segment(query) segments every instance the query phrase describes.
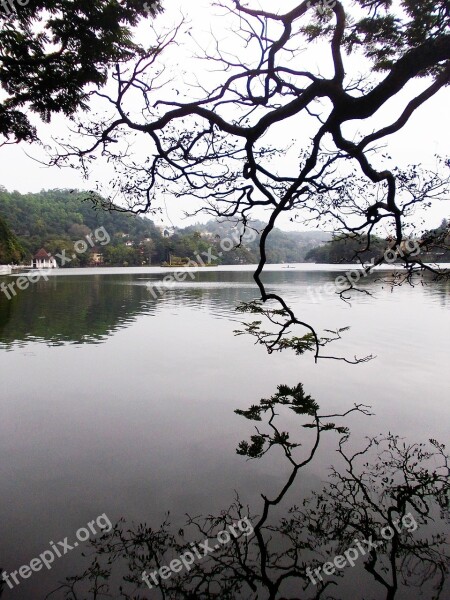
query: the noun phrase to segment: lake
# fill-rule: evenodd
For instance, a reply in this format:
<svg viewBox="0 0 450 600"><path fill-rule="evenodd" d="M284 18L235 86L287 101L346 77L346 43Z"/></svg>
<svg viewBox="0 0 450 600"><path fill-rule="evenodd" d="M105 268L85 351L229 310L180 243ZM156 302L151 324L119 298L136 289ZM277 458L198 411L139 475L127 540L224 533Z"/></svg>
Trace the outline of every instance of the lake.
<svg viewBox="0 0 450 600"><path fill-rule="evenodd" d="M339 266L297 265L290 269L268 264L264 279L268 288L283 295L302 320L314 324L318 330L352 326L326 353L349 357L375 355L375 360L356 366L333 360L314 361L311 353L299 358L290 352L269 355L249 337L233 335L245 318L234 310L237 303L258 297L250 266L209 268L159 294L152 294L152 284L171 271L159 268L128 269L61 270L17 293L10 301L0 293L0 357L2 408L0 423L1 481L0 567L11 573L47 549L50 542L72 536L75 531L105 512L111 522L120 518L158 524L170 510L172 522L182 524L185 513L198 514L218 511L232 503L235 489L257 508L260 493L273 491L284 482L288 469L276 456L252 463L235 454L237 445L253 433L252 424L234 413L235 408L246 408L275 392L278 384L296 385L299 381L327 412L347 410L357 401L373 406L374 417L352 416L347 419L357 444L366 436L393 431L412 441L426 441L432 437L444 442L448 439L450 416L448 372L450 349L450 284L441 282L413 288L406 284L394 290L374 282L375 274L361 284L375 295L356 294L350 305L321 289L346 268ZM54 563L52 570L41 571L4 594L4 599L37 600L56 587L59 580L79 570L83 544ZM326 478L328 465L333 461L334 439L326 442L302 479L304 487L314 487ZM296 503L295 491L288 499L288 505Z"/></svg>

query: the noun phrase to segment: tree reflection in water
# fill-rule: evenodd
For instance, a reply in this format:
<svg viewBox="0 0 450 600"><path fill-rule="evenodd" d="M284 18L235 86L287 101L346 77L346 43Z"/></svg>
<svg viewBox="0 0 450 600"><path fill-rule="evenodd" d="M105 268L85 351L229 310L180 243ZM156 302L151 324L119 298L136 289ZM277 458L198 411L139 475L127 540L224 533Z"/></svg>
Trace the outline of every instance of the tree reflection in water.
<svg viewBox="0 0 450 600"><path fill-rule="evenodd" d="M143 523L129 527L123 519L109 532L92 542L92 563L82 574L68 578L64 584L46 597L90 600L105 597L139 600L150 597L166 599L338 600L373 598L388 600L397 598L409 588L408 597L420 590L428 600L444 598L449 561L448 543L442 531L449 523L449 459L443 446L433 439L426 444L409 444L393 434L367 439L365 446L356 451L350 449L350 433L342 423L349 413L371 414L369 407L359 404L342 414L321 415L317 404L299 384L293 388L281 385L272 397L237 413L259 424L250 440L241 442L236 452L250 459L260 459L275 449L281 450L290 467L290 475L274 497L262 496L262 506L257 513L242 504L238 495L229 508L216 515L189 517L184 528L174 532L168 519L155 529ZM345 467L332 470L329 481L322 490L303 500L299 506L286 507L286 496L300 478L300 473L315 457L322 437L333 433L338 435L337 454ZM150 591L142 579L143 572L153 573L206 540L217 540L217 534L244 519L252 523L253 534L249 536L235 527L236 535L210 553L178 572L167 569L155 574L159 583ZM323 565L344 554L357 543L365 549L352 570L348 564L327 575L332 569ZM279 420L293 412L299 417L301 443L279 427Z"/></svg>

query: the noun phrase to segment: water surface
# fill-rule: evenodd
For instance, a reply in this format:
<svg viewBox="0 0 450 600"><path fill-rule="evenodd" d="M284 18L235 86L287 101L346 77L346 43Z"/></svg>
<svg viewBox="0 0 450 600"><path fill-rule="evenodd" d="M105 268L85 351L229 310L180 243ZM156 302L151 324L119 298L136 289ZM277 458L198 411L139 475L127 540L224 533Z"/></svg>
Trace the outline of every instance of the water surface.
<svg viewBox="0 0 450 600"><path fill-rule="evenodd" d="M10 573L47 549L49 541L62 540L99 515L158 524L170 510L173 522L182 524L185 513L200 514L219 510L232 503L235 488L247 500L256 502L260 492L269 493L282 483L288 471L276 455L260 462L248 462L234 453L238 442L250 436L252 424L234 414L234 408L246 408L273 393L279 383L294 385L300 381L326 411L344 410L357 402L371 404L376 415L370 418L355 416L348 420L357 441L366 436L391 430L413 441L446 440L449 431L448 360L450 345L449 284L437 283L422 287L375 287L371 277L362 282L375 296L356 295L351 306L323 290L323 285L333 281L341 267L308 266L289 269L272 265L264 276L268 288L281 294L294 306L300 318L320 328L352 327L327 353L349 357L375 354L377 359L357 367L326 359L315 365L311 354L301 358L289 353L269 355L250 338L233 336L243 317L234 310L237 303L258 297L250 267L207 268L154 298L150 286L169 271L161 269L62 270L20 292L10 301L0 293L0 355L2 410L0 422L1 482L0 566ZM82 547L59 560L50 571L36 573L12 592L5 590L4 599L37 600L54 587L59 579L78 570ZM303 489L316 485L327 476L326 468L333 460L334 440L329 439L302 480ZM297 492L293 491L288 503L295 504Z"/></svg>

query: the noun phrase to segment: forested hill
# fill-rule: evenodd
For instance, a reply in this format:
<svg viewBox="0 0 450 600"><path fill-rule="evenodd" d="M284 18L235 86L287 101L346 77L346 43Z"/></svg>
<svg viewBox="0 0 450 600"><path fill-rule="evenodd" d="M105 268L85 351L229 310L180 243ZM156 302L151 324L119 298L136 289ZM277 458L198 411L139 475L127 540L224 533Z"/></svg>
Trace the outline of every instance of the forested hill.
<svg viewBox="0 0 450 600"><path fill-rule="evenodd" d="M28 250L32 251L51 240L65 239L70 240L76 240L90 231L102 226L112 235L119 233L124 233L137 240L156 232L155 226L149 219L135 218L119 212L109 212L101 210L95 210L89 200L85 200L87 194L68 190L51 190L30 194L21 194L17 192L8 192L0 186L0 217L3 217Z"/></svg>
<svg viewBox="0 0 450 600"><path fill-rule="evenodd" d="M12 232L6 223L5 220L0 217L0 264L18 263L23 259L26 254L17 238Z"/></svg>
<svg viewBox="0 0 450 600"><path fill-rule="evenodd" d="M306 261L324 264L353 263L358 261L357 256L366 263L383 254L389 246L388 241L374 235L371 236L370 249L366 251L367 245L367 235L356 235L351 238L335 235L332 240L309 251L306 255ZM450 262L450 227L447 220L443 219L440 225L436 228L417 233L415 238L423 241L420 253L423 262Z"/></svg>
<svg viewBox="0 0 450 600"><path fill-rule="evenodd" d="M210 249L215 256L223 255L215 261L224 264L245 264L258 262L258 238L250 242L245 242L239 249L223 252L220 243L225 237L232 237L232 224L212 221L173 231L169 228L170 237L165 237L160 229L148 218L111 211L95 210L90 201L85 201L86 193L67 190L51 190L30 194L21 194L17 192L9 192L0 186L0 214L22 249L26 260L42 247L54 254L64 250L72 257L74 244L100 227L104 227L111 239L109 243L100 246L105 265L133 265L158 264L168 259L169 254L194 259L198 253L206 252ZM268 263L303 262L308 251L330 239L330 235L323 232L285 232L275 228L268 241ZM94 248L89 248L87 252L79 254L68 266L84 266L91 262ZM18 262L17 255L0 255L0 263ZM264 224L252 221L253 228L261 229Z"/></svg>
<svg viewBox="0 0 450 600"><path fill-rule="evenodd" d="M325 264L346 263L351 263L356 262L358 252L362 261L369 261L373 258L380 256L386 250L386 241L372 234L371 238L370 249L365 251L362 250L367 247L367 236L363 235L350 238L344 237L340 238L336 236L333 240L319 247L313 249L308 252L306 256L307 261Z"/></svg>

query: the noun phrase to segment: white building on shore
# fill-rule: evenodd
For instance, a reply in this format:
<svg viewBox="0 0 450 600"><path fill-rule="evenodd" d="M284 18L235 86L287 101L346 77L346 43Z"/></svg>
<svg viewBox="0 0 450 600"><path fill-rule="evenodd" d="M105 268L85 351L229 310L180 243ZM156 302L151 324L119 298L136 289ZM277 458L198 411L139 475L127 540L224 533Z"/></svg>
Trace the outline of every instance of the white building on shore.
<svg viewBox="0 0 450 600"><path fill-rule="evenodd" d="M33 257L32 261L30 266L35 269L47 269L58 268L57 260L42 247Z"/></svg>

